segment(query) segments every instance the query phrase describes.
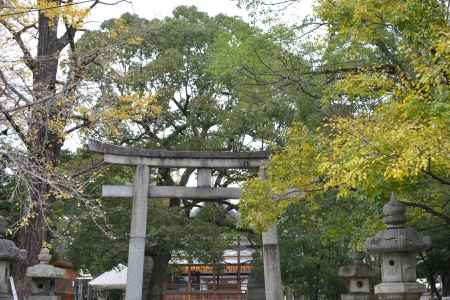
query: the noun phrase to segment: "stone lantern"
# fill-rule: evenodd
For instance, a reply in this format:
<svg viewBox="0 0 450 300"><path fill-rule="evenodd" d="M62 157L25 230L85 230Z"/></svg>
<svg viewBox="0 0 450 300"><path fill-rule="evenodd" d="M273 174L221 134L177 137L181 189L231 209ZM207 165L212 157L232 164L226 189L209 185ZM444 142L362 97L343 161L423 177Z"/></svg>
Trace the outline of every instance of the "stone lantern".
<svg viewBox="0 0 450 300"><path fill-rule="evenodd" d="M370 279L372 275L369 265L363 262L363 257L362 253L355 252L352 256L353 262L352 264L340 267L338 271L339 276L346 279L346 283L349 294L341 294L341 300L368 300L372 299L370 287Z"/></svg>
<svg viewBox="0 0 450 300"><path fill-rule="evenodd" d="M405 226L406 220L406 206L396 200L394 194L391 194L390 201L383 207L384 222L387 226L387 229L378 233L373 237L366 241L367 250L372 254L381 256L381 272L382 282L375 286L375 294L382 300L419 300L421 294L425 291L416 281L416 257L417 253L425 250L431 246L431 241L429 237L422 237L412 228Z"/></svg>
<svg viewBox="0 0 450 300"><path fill-rule="evenodd" d="M17 248L14 242L5 238L5 236L7 225L6 220L0 216L0 299L12 299L12 294L10 278L11 274L10 274L12 263L22 260L26 259L26 251L21 249Z"/></svg>
<svg viewBox="0 0 450 300"><path fill-rule="evenodd" d="M48 248L43 247L38 257L40 263L36 265L27 268L26 276L31 278L31 289L32 295L27 298L29 300L59 300L60 298L55 293L56 286L55 283L56 279L64 278L65 271L61 268L58 268L48 264L51 258Z"/></svg>

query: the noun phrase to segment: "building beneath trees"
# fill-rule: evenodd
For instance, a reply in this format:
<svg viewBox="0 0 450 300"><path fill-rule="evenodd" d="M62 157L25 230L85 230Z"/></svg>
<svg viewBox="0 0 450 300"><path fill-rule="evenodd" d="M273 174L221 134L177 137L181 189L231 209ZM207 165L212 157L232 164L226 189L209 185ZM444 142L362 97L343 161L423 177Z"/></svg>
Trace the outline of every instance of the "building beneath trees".
<svg viewBox="0 0 450 300"><path fill-rule="evenodd" d="M254 268L254 249L248 246L243 246L239 245L233 249L225 251L221 259L213 263L190 258L182 252L174 253L172 260L170 262L170 271L164 286L164 300L247 300L247 287L250 274ZM85 295L79 295L78 299L124 299L126 283L126 275L122 276L126 273L126 268L117 268L99 276L90 282L90 286L89 291L85 288Z"/></svg>
<svg viewBox="0 0 450 300"><path fill-rule="evenodd" d="M214 299L233 300L242 300L246 299L247 291L247 287L249 276L254 267L253 260L254 249L244 246L240 246L232 250L226 250L220 262L214 263L206 263L199 260L191 260L187 259L181 254L174 256L171 262L172 271L166 283L165 289L164 300L210 300Z"/></svg>

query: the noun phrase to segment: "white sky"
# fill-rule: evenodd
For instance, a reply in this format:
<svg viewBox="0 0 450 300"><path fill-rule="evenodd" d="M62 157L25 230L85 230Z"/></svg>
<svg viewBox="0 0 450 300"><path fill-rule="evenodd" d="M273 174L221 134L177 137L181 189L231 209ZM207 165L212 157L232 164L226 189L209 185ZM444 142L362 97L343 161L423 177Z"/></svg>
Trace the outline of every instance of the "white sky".
<svg viewBox="0 0 450 300"><path fill-rule="evenodd" d="M238 9L236 0L150 0L130 0L130 4L125 2L112 6L101 5L96 8L89 19L93 22L88 27L96 27L103 21L111 18L115 18L126 12L134 13L140 16L148 19L159 18L170 16L174 8L181 5L196 6L202 11L206 12L210 15L216 15L222 13L231 16L239 16L250 22L246 9ZM311 14L312 10L312 4L315 0L302 0L297 4L289 7L279 19L284 22L298 22L306 16ZM115 0L106 0L112 2Z"/></svg>
<svg viewBox="0 0 450 300"><path fill-rule="evenodd" d="M126 12L135 13L141 16L149 19L156 18L162 18L170 15L174 8L181 5L195 5L201 10L207 12L212 15L216 15L222 13L229 15L233 15L244 16L246 11L238 9L235 1L227 0L146 0L132 0L131 3L123 3L113 6L101 6L94 11L90 19L98 21L117 17Z"/></svg>

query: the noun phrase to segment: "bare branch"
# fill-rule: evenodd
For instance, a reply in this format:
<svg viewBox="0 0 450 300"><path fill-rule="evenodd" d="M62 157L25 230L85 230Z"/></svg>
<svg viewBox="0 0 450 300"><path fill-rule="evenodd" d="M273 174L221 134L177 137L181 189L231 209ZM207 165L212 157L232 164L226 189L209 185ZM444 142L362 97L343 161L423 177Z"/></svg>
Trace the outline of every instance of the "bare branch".
<svg viewBox="0 0 450 300"><path fill-rule="evenodd" d="M402 201L398 201L406 205L412 207L419 208L427 212L432 215L441 219L447 223L449 226L450 224L450 216L447 215L443 213L437 211L431 207L425 204L416 202Z"/></svg>
<svg viewBox="0 0 450 300"><path fill-rule="evenodd" d="M22 51L24 58L25 63L30 70L32 70L35 68L36 62L28 48L26 46L23 40L21 35L27 30L33 26L27 26L22 29L22 30L18 31L14 31L12 27L3 19L0 19L0 24L2 24L10 33Z"/></svg>
<svg viewBox="0 0 450 300"><path fill-rule="evenodd" d="M426 174L435 180L436 180L442 184L446 185L450 185L450 180L443 178L439 176L438 176L430 171L424 171L425 175Z"/></svg>
<svg viewBox="0 0 450 300"><path fill-rule="evenodd" d="M15 88L15 87L10 84L9 83L6 78L5 74L0 70L0 78L3 82L6 88L10 90L21 100L27 103L27 104L31 104L32 102Z"/></svg>
<svg viewBox="0 0 450 300"><path fill-rule="evenodd" d="M10 124L11 126L18 135L23 143L29 149L31 148L21 127L18 125L10 114L10 113L5 112L1 113L4 115L6 119ZM0 111L2 111L4 110L2 105L0 102Z"/></svg>

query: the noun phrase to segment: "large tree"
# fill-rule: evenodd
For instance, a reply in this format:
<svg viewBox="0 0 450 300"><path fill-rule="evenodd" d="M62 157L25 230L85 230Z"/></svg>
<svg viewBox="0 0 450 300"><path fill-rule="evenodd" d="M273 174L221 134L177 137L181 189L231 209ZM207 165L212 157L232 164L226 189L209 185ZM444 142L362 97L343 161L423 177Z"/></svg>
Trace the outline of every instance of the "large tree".
<svg viewBox="0 0 450 300"><path fill-rule="evenodd" d="M319 75L328 74L328 86L321 95L323 106L329 108L338 107L341 113L324 120L316 131L301 124L293 127L286 147L273 157L269 171L270 178L267 183L255 181L249 183L245 206L250 224L263 227L273 222L286 208L287 202L274 203L267 200L270 193L279 192L294 187L306 192L306 198L313 199L317 194L335 191L340 199L357 198L379 207L390 192L396 192L403 202L410 207L413 220L420 227L432 233L433 229L423 224L433 224L448 233L450 221L448 199L450 191L449 128L449 38L450 30L448 1L366 1L325 0L316 2L315 17L306 21L304 27L319 23L327 30L322 39L324 47L317 53L320 63L311 66L311 73ZM447 243L438 242L434 247L443 253L448 253ZM242 1L252 7L264 6L264 1ZM439 271L445 282L449 272ZM436 240L443 241L435 231ZM448 287L444 287L444 293L448 293ZM440 264L449 264L447 259ZM291 3L300 1L285 1Z"/></svg>
<svg viewBox="0 0 450 300"><path fill-rule="evenodd" d="M79 55L75 54L75 35L83 27L85 18L93 8L102 2L97 0L83 1L84 5L76 2L55 0L45 1L10 0L1 2L0 27L2 48L7 50L2 53L0 68L0 131L0 149L3 159L2 168L7 168L7 173L15 175L3 177L13 186L8 197L14 204L9 207L8 214L17 216L12 222L19 225L15 235L19 247L26 249L28 253L26 261L19 264L15 271L19 292L27 293L30 286L24 279L26 267L38 262L37 257L43 242L49 239L49 225L52 221L52 205L60 192L66 192L57 171L62 147L69 134L87 124L77 117L76 109L80 103L77 94L78 83L83 75L83 68L87 66L98 53L91 51Z"/></svg>
<svg viewBox="0 0 450 300"><path fill-rule="evenodd" d="M102 115L103 122L97 122L90 133L99 139L117 144L138 147L173 150L196 150L241 151L265 148L271 141L282 142L286 129L296 117L297 109L302 102L298 94L288 94L281 89L275 90L269 85L257 85L241 76L242 81L234 79L235 74L228 69L226 73L218 71L216 63L220 56L224 40L231 36L239 43L243 36L263 36L262 32L253 28L238 18L222 16L211 17L193 7L182 6L175 9L171 18L147 20L134 15L126 14L119 18L105 22L99 30L85 35L76 43L81 50L110 45L109 50L100 54L89 68L86 83L90 90L85 98L95 98L96 105L84 109L85 117ZM148 286L150 299L160 299L162 295L162 285L173 250L191 249L191 253L202 256L208 256L208 251L203 252L191 245L220 246L218 236L225 237L217 227L236 227L236 222L231 222L229 214L237 209L236 205L228 201L223 201L216 205L208 205L200 210L202 218L193 217L193 212L205 204L195 201L170 199L153 205L151 209L158 212L151 219L146 254L154 263ZM167 169L158 169L151 178L160 185L186 185L195 170L187 168L178 173ZM214 186L226 186L242 179L245 173L227 170L215 170L214 175ZM256 49L266 58L284 51L281 46L269 40ZM201 220L209 220L212 226L202 226ZM186 229L192 232L186 240ZM160 216L171 216L162 221ZM218 253L212 247L209 252ZM110 108L104 112L105 106ZM203 229L205 236L201 238Z"/></svg>

